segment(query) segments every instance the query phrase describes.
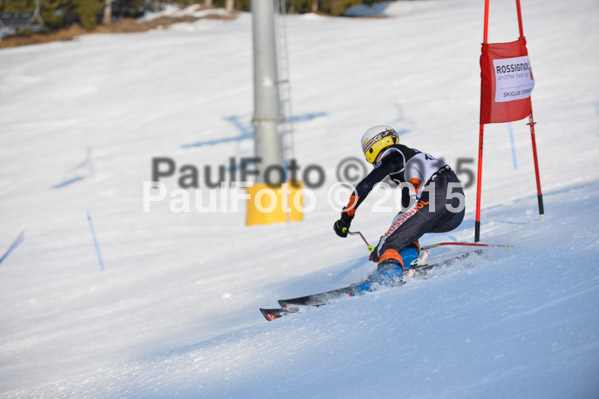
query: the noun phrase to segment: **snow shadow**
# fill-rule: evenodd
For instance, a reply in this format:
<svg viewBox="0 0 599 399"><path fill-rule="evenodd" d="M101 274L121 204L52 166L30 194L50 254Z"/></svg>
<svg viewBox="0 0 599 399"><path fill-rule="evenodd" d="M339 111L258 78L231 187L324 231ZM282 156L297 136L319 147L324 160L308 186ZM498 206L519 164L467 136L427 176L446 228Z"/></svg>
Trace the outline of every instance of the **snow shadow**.
<svg viewBox="0 0 599 399"><path fill-rule="evenodd" d="M240 142L246 140L253 139L253 128L250 116L246 114L244 115L232 115L224 117L225 120L233 125L238 131L240 135L210 140L205 140L187 144L183 144L180 148L192 148L215 145L233 142ZM296 115L292 116L290 122L293 123L304 122L326 116L327 112L316 112L312 113L307 113L300 115Z"/></svg>
<svg viewBox="0 0 599 399"><path fill-rule="evenodd" d="M399 103L396 103L395 105L397 109L398 115L397 117L390 125L395 128L398 135L410 133L413 129L414 123L405 117L403 106Z"/></svg>
<svg viewBox="0 0 599 399"><path fill-rule="evenodd" d="M62 182L52 186L51 188L54 189L58 189L63 188L79 181L85 180L86 176L77 176L63 181Z"/></svg>
<svg viewBox="0 0 599 399"><path fill-rule="evenodd" d="M291 117L290 122L293 123L309 121L315 119L329 115L325 112L317 112L315 113L306 113L302 115L295 115Z"/></svg>
<svg viewBox="0 0 599 399"><path fill-rule="evenodd" d="M71 185L75 183L83 180L90 176L93 172L93 165L91 159L91 147L88 147L85 159L82 162L66 171L62 181L52 186L51 185L51 189L60 189Z"/></svg>

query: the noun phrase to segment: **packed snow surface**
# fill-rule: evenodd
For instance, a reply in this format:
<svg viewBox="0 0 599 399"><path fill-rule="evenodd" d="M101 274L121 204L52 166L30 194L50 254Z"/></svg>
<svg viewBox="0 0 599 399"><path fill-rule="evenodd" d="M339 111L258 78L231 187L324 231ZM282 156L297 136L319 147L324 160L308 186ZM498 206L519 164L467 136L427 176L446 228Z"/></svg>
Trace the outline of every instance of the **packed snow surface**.
<svg viewBox="0 0 599 399"><path fill-rule="evenodd" d="M221 8L207 9L198 4L194 4L187 7L182 8L171 5L167 5L165 9L161 11L148 13L139 19L141 22L154 20L165 17L175 18L192 17L198 18L213 17L231 17L233 13Z"/></svg>
<svg viewBox="0 0 599 399"><path fill-rule="evenodd" d="M314 206L303 222L246 228L244 201L237 212L172 212L183 208L166 200L150 203L150 212L143 212L143 181L150 181L152 157L171 157L178 167L192 164L200 170L200 189L208 199L203 167L229 165L229 159L253 156L251 119L253 110L251 15L242 13L235 21L207 20L174 25L170 29L136 34L90 35L71 41L0 50L0 256L24 229L26 239L0 265L0 397L138 398L143 397L236 398L599 398L599 160L599 51L599 4L594 0L553 1L523 0L524 29L536 82L533 103L546 216L539 220L529 128L524 120L512 123L514 146L512 150L508 124L488 125L485 130L482 229L483 242L514 244L512 249L496 248L398 288L347 300L267 323L257 309L276 306L276 300L332 289L360 280L373 269L360 238L339 239L331 228L339 213L327 201L329 189L337 182L335 168L346 157L361 157L359 140L364 130L377 123L395 126L404 144L446 159L467 183L476 167L480 83L479 58L483 26L483 3L475 0L438 1L396 18L330 18L312 14L286 17L293 101L295 157L301 168L317 164L327 172L324 186L314 189ZM385 193L376 191L364 202L351 226L375 243L397 212L387 198L388 210L374 212ZM519 37L514 2L491 2L490 42L508 42ZM472 240L476 191L472 184L466 190L467 216L461 227L450 233L424 236L420 244ZM106 270L100 270L85 211L91 215ZM178 188L179 174L162 180L170 191ZM433 260L458 250L431 250Z"/></svg>

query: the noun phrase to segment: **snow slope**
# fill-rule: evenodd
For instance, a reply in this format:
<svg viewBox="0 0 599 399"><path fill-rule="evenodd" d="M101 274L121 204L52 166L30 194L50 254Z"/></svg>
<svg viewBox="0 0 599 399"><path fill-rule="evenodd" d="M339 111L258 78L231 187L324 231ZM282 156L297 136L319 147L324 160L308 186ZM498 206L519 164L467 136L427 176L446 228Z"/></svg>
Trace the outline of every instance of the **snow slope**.
<svg viewBox="0 0 599 399"><path fill-rule="evenodd" d="M599 347L599 288L596 268L599 245L598 114L598 4L591 0L561 3L527 0L521 5L536 84L533 96L546 217L538 220L529 135L524 121L513 124L519 169L513 170L508 125L493 125L486 128L482 239L491 242L513 242L514 249L487 251L483 258L441 271L432 279L411 281L408 286L342 302L267 324L256 309L276 304L276 299L334 288L358 280L371 270L359 238L337 239L330 226L339 214L327 204L327 191L335 182L335 166L346 156L360 156L359 137L368 126L383 122L401 130L403 142L457 164L458 158L474 158L477 152L480 41L482 37L482 5L473 0L454 0L403 17L383 19L342 19L307 15L287 18L296 133L296 156L300 165L319 164L328 172L325 187L315 191L316 207L302 223L245 228L244 212L172 213L166 202L154 204L150 213L142 212L142 181L151 179L151 157L162 156L198 166L227 164L229 157L252 156L251 17L244 13L235 21L203 20L162 31L125 35L93 35L69 42L0 50L0 224L0 252L24 229L26 241L0 265L0 397L299 397L517 397L592 398L598 395ZM514 4L492 3L490 41L511 41L517 37ZM377 199L375 194L366 201L352 224L374 242L395 214L368 212ZM423 245L443 240L472 240L475 190L466 190L468 215L460 228L452 233L425 237ZM92 214L106 269L100 272L86 218L86 209ZM178 187L174 177L165 181L170 189Z"/></svg>
<svg viewBox="0 0 599 399"><path fill-rule="evenodd" d="M148 13L138 20L141 21L151 21L156 19L165 17L178 18L188 17L203 18L208 16L231 17L232 13L222 8L208 9L204 9L200 4L194 4L184 8L182 8L172 5L167 5L163 11Z"/></svg>

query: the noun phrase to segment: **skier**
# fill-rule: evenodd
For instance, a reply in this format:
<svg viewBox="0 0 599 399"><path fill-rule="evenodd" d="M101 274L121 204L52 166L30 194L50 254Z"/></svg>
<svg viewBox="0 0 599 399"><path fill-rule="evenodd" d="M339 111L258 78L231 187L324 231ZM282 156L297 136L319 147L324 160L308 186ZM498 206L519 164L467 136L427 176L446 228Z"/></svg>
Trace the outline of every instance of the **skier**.
<svg viewBox="0 0 599 399"><path fill-rule="evenodd" d="M410 192L413 198L412 205L395 216L389 229L382 237L369 258L378 264L377 269L368 279L354 290L355 293L372 290L374 284L388 285L393 283L403 276L404 272L419 255L420 251L418 239L427 232L439 233L451 231L460 225L465 214L464 194L458 177L446 163L427 154L399 143L399 136L391 126L377 125L367 130L362 137L362 148L367 161L375 167L357 186L341 214L341 218L334 223L334 230L339 237L347 237L350 225L357 209L376 184L388 176L395 184L410 183ZM406 197L402 195L402 203L405 204Z"/></svg>

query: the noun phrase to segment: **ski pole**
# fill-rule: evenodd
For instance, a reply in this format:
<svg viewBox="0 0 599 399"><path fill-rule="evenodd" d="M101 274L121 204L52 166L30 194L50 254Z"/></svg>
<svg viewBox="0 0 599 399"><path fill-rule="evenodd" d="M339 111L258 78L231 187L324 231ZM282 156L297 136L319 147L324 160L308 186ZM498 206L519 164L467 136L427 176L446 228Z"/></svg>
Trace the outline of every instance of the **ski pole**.
<svg viewBox="0 0 599 399"><path fill-rule="evenodd" d="M503 244L490 244L478 243L456 242L443 242L426 246L421 248L420 250L423 251L436 247L453 245L458 246L464 246L487 247L497 247L510 248L513 246L509 243ZM354 232L347 230L347 227L342 230L350 235L359 235L365 243L369 252L374 252L374 246L370 245L362 233L358 231Z"/></svg>
<svg viewBox="0 0 599 399"><path fill-rule="evenodd" d="M351 235L359 235L365 243L367 245L367 249L369 253L370 253L374 251L374 246L369 244L362 233L358 231L354 232L347 230L347 228L345 228L343 229L344 233L346 230L348 234Z"/></svg>
<svg viewBox="0 0 599 399"><path fill-rule="evenodd" d="M465 246L488 247L498 247L509 248L512 246L510 243L502 244L492 244L476 243L454 242L444 242L440 243L434 244L421 248L421 250L425 250L436 247L443 246L452 245L461 246Z"/></svg>

